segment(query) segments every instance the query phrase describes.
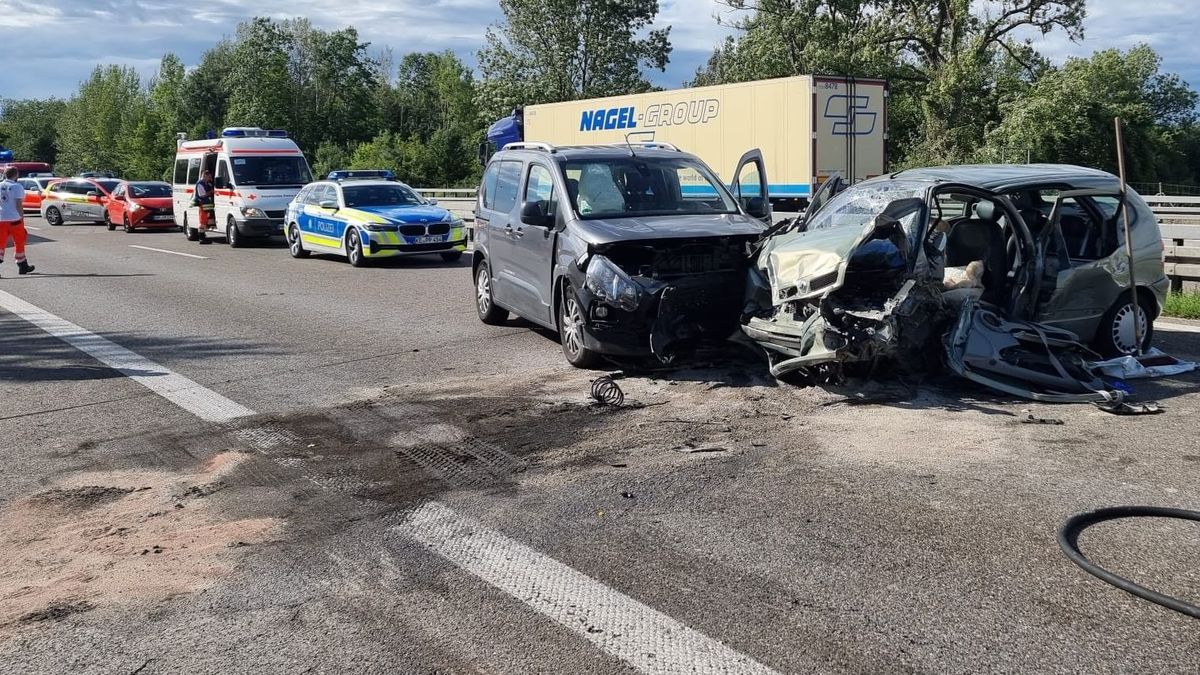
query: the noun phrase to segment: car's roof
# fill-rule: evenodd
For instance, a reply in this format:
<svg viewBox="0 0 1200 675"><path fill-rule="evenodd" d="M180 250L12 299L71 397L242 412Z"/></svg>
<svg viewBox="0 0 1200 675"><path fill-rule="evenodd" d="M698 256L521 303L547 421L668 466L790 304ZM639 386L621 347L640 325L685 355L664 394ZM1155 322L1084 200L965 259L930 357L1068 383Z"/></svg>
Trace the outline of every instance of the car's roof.
<svg viewBox="0 0 1200 675"><path fill-rule="evenodd" d="M1035 183L1085 183L1091 185L1114 183L1118 180L1116 176L1101 170L1066 164L979 164L975 165L955 165L909 169L892 174L891 178L905 180L921 180L965 183L990 190L997 190Z"/></svg>
<svg viewBox="0 0 1200 675"><path fill-rule="evenodd" d="M557 146L549 153L551 158L569 161L577 159L626 159L630 157L630 148L622 143L612 145L591 145ZM657 147L649 147L633 143L633 151L638 157L653 158L677 158L681 157L694 158L690 153ZM547 151L537 148L513 148L515 149L502 150L497 154L530 153L545 156Z"/></svg>

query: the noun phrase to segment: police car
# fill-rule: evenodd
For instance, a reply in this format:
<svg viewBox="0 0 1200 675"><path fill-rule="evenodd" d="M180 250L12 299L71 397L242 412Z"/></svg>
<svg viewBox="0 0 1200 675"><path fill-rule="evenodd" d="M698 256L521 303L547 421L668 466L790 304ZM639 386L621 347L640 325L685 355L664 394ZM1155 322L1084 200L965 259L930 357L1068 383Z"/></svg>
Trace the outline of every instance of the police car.
<svg viewBox="0 0 1200 675"><path fill-rule="evenodd" d="M422 197L413 189L403 183L375 176L355 178L332 172L329 179L312 183L304 188L290 204L286 214L286 235L292 257L305 258L311 253L327 253L345 256L354 267L365 266L371 259L418 254L438 254L447 262L458 261L466 249L467 232L462 220L449 211Z"/></svg>

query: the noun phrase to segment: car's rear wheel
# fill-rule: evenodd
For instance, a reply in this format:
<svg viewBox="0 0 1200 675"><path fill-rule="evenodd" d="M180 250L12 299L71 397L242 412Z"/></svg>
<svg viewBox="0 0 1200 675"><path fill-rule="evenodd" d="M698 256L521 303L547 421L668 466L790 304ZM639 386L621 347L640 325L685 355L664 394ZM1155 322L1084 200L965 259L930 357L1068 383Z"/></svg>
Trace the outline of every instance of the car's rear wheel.
<svg viewBox="0 0 1200 675"><path fill-rule="evenodd" d="M492 293L492 280L488 264L486 260L478 265L475 274L475 284L478 316L483 323L491 325L501 325L507 320L509 312L495 304Z"/></svg>
<svg viewBox="0 0 1200 675"><path fill-rule="evenodd" d="M115 223L112 222L111 217L107 210L106 210L104 214L103 222L106 227L109 231L115 231Z"/></svg>
<svg viewBox="0 0 1200 675"><path fill-rule="evenodd" d="M1135 353L1137 349L1135 322L1142 335L1142 351L1150 347L1153 334L1153 305L1143 296L1139 295L1137 303L1132 302L1128 293L1124 293L1106 313L1097 329L1094 345L1103 355L1111 357Z"/></svg>
<svg viewBox="0 0 1200 675"><path fill-rule="evenodd" d="M286 238L288 242L291 256L295 258L304 258L309 256L309 252L303 248L303 244L298 226L294 222L287 227Z"/></svg>
<svg viewBox="0 0 1200 675"><path fill-rule="evenodd" d="M559 333L563 352L570 364L578 368L588 369L598 367L603 361L603 357L598 353L586 347L584 341L584 309L569 281L564 285L559 304Z"/></svg>
<svg viewBox="0 0 1200 675"><path fill-rule="evenodd" d="M189 241L197 241L199 238L199 232L195 229L190 227L188 223L188 216L185 212L182 228L182 232L185 234L185 238Z"/></svg>
<svg viewBox="0 0 1200 675"><path fill-rule="evenodd" d="M123 228L126 233L132 233L135 228L131 223L127 214L123 218Z"/></svg>
<svg viewBox="0 0 1200 675"><path fill-rule="evenodd" d="M451 252L444 252L440 254L443 261L448 262L456 262L460 260L463 255L463 251L453 251Z"/></svg>
<svg viewBox="0 0 1200 675"><path fill-rule="evenodd" d="M351 265L355 267L364 267L366 263L361 240L356 228L351 227L346 239L346 251L347 257Z"/></svg>
<svg viewBox="0 0 1200 675"><path fill-rule="evenodd" d="M226 236L226 240L231 248L241 248L245 246L245 241L238 228L236 221L231 214L227 219Z"/></svg>
<svg viewBox="0 0 1200 675"><path fill-rule="evenodd" d="M46 216L45 217L49 225L54 226L61 226L63 223L63 219L60 211L55 207L49 207L46 212Z"/></svg>

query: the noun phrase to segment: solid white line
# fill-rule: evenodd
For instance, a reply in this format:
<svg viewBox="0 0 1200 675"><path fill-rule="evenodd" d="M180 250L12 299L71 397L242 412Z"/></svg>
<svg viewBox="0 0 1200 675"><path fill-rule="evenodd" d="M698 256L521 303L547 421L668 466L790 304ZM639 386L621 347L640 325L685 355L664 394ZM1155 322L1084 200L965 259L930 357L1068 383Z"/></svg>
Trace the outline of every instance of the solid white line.
<svg viewBox="0 0 1200 675"><path fill-rule="evenodd" d="M162 249L138 245L129 245L130 247L145 250L151 251L171 254L193 258L198 259L208 259L207 257L198 255Z"/></svg>
<svg viewBox="0 0 1200 675"><path fill-rule="evenodd" d="M501 590L644 673L661 674L688 673L748 673L769 674L775 671L666 615L566 565L457 513L443 503L429 502L413 510L395 530L423 544L461 568ZM0 306L120 372L201 419L220 424L257 413L185 377L1 290ZM238 438L262 451L298 440L292 432L261 428L235 430ZM455 428L456 432L466 438L466 431Z"/></svg>
<svg viewBox="0 0 1200 675"><path fill-rule="evenodd" d="M25 229L30 230L39 230L43 229L41 227L25 225Z"/></svg>
<svg viewBox="0 0 1200 675"><path fill-rule="evenodd" d="M1196 333L1200 333L1200 325L1185 324L1159 320L1154 322L1154 329L1164 329L1172 331Z"/></svg>
<svg viewBox="0 0 1200 675"><path fill-rule="evenodd" d="M22 300L4 291L0 291L0 307L20 317L116 370L196 416L209 422L226 422L242 417L254 415L253 411L189 379L108 340Z"/></svg>
<svg viewBox="0 0 1200 675"><path fill-rule="evenodd" d="M774 673L772 669L564 564L485 527L477 521L459 515L440 503L430 502L415 509L397 530L419 541L453 563L521 601L642 672L649 673Z"/></svg>

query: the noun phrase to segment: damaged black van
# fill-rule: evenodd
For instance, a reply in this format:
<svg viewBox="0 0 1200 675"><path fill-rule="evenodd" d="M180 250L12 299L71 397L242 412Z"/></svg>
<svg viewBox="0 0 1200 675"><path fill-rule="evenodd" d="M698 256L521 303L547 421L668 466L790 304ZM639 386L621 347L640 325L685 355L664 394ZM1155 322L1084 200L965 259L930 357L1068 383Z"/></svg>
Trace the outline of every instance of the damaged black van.
<svg viewBox="0 0 1200 675"><path fill-rule="evenodd" d="M971 326L1009 330L1014 349L982 360L1026 359L1014 368L1045 370L1055 378L1065 369L1055 355L1059 345L1078 341L1105 355L1128 354L1150 343L1155 318L1161 311L1169 285L1163 266L1161 234L1152 211L1134 190L1122 194L1117 177L1102 171L1069 165L978 165L915 169L875 178L846 188L834 177L819 191L805 217L776 228L759 243L750 274L750 301L742 330L768 352L772 373L811 372L887 358L914 369L942 357L942 350L965 350L966 334L941 339L953 324L965 333ZM1127 210L1132 236L1136 298L1128 292L1130 273L1121 209ZM1025 338L1046 345L1040 358L1017 346ZM962 311L987 312L991 322L958 321ZM963 365L963 353L950 353L950 366Z"/></svg>
<svg viewBox="0 0 1200 675"><path fill-rule="evenodd" d="M733 175L748 177L729 188L699 159L668 144L632 142L617 145L556 147L542 143L511 143L491 157L478 192L473 266L478 318L489 324L501 323L512 313L559 333L564 355L576 367L593 367L604 359L654 356L666 363L707 340L723 340L738 331L745 295L749 244L760 238L771 216L762 157L756 150L744 155Z"/></svg>

